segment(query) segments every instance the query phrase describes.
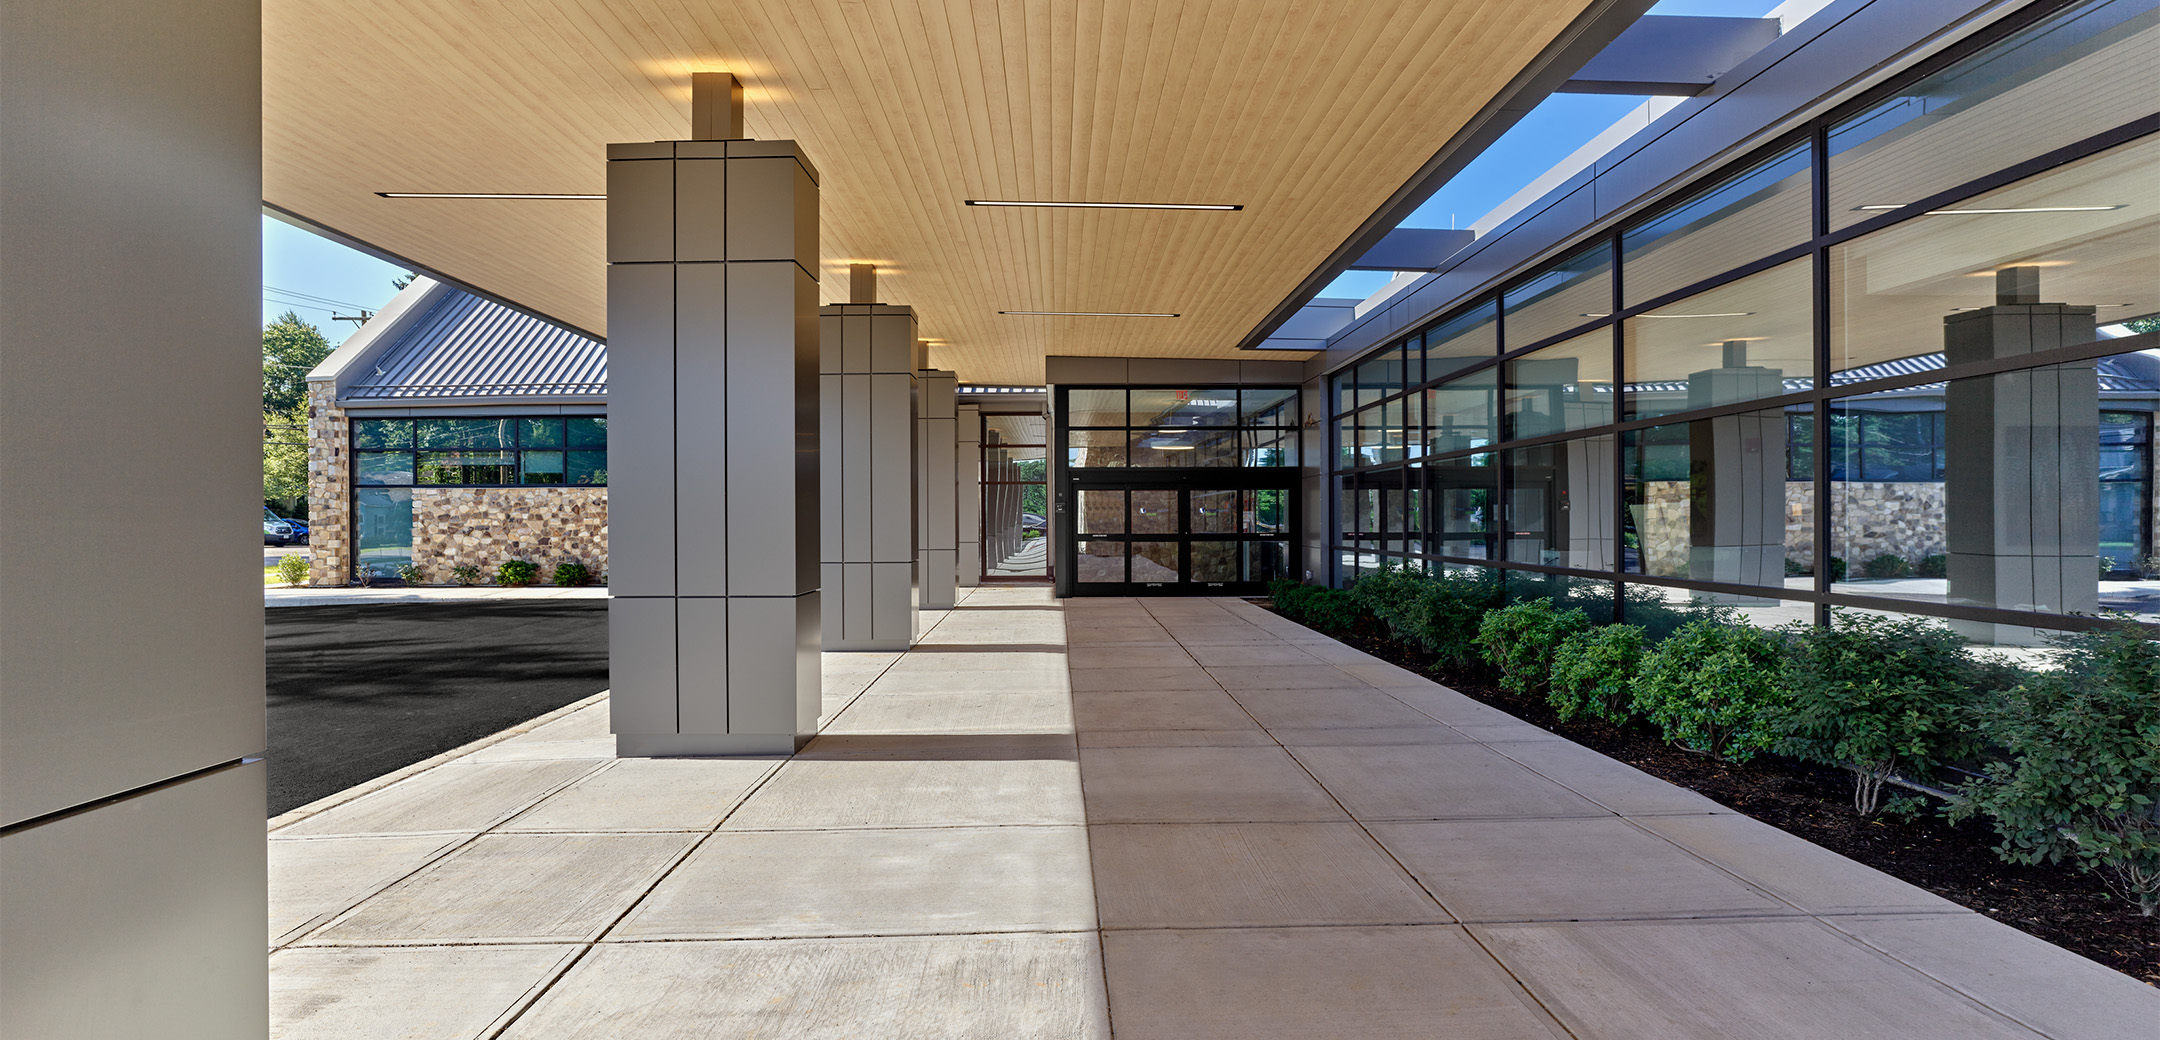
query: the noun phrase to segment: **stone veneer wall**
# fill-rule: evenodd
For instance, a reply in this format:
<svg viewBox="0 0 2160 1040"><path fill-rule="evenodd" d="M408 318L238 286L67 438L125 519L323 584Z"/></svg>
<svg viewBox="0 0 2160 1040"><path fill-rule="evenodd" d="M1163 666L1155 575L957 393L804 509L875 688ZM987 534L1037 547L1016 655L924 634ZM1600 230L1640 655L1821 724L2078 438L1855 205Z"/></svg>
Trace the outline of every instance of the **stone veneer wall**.
<svg viewBox="0 0 2160 1040"><path fill-rule="evenodd" d="M453 566L477 566L491 581L495 569L506 560L521 559L540 565L542 582L548 580L555 565L572 561L584 564L598 580L605 580L608 564L607 488L535 486L508 488L482 487L415 488L413 498L413 559L427 583L448 583Z"/></svg>
<svg viewBox="0 0 2160 1040"><path fill-rule="evenodd" d="M308 383L307 393L310 585L339 587L348 583L351 532L350 513L350 425L343 410L336 406L334 383L326 381Z"/></svg>
<svg viewBox="0 0 2160 1040"><path fill-rule="evenodd" d="M1831 504L1833 538L1831 552L1846 559L1850 574L1857 577L1862 563L1879 554L1893 553L1915 564L1928 555L1945 553L1945 484L1941 482L1836 482Z"/></svg>
<svg viewBox="0 0 2160 1040"><path fill-rule="evenodd" d="M1925 556L1944 552L1944 485L1939 482L1837 482L1833 499L1833 525L1839 536L1832 548L1856 571L1862 562L1886 551L1916 563ZM1688 557L1689 537L1688 484L1684 481L1653 481L1644 486L1645 503L1638 521L1649 547L1646 563L1653 574L1685 574ZM1810 481L1787 481L1785 490L1786 518L1785 548L1787 559L1811 567L1815 549L1814 486Z"/></svg>

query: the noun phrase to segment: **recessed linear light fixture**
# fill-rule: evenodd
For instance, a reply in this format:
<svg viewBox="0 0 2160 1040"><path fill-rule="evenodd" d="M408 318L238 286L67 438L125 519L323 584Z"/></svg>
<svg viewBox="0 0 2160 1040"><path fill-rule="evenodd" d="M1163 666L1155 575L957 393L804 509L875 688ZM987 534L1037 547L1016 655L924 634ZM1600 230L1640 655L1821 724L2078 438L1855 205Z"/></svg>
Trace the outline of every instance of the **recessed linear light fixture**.
<svg viewBox="0 0 2160 1040"><path fill-rule="evenodd" d="M1181 317L1179 313L1155 312L1082 312L1060 311L1001 310L996 313L1003 315L1030 316L1098 316L1176 318Z"/></svg>
<svg viewBox="0 0 2160 1040"><path fill-rule="evenodd" d="M603 194L531 193L478 192L375 192L380 197L391 199L479 199L502 200L554 200L603 201L608 197Z"/></svg>
<svg viewBox="0 0 2160 1040"><path fill-rule="evenodd" d="M1155 210L1242 211L1243 205L1225 204L1083 202L1069 201L1027 200L980 200L970 199L963 202L967 206L990 207Z"/></svg>
<svg viewBox="0 0 2160 1040"><path fill-rule="evenodd" d="M2093 212L2111 211L2126 208L2126 204L2106 205L2020 207L2004 208L1951 208L1925 211L1922 215L1989 215ZM1888 204L1873 204L1854 207L1855 211L1868 212L1878 212L1902 209L1904 205Z"/></svg>
<svg viewBox="0 0 2160 1040"><path fill-rule="evenodd" d="M1658 313L1652 312L1635 315L1640 318L1732 318L1752 315L1757 312L1676 313ZM1590 318L1600 318L1611 316L1607 313L1584 313L1579 316Z"/></svg>

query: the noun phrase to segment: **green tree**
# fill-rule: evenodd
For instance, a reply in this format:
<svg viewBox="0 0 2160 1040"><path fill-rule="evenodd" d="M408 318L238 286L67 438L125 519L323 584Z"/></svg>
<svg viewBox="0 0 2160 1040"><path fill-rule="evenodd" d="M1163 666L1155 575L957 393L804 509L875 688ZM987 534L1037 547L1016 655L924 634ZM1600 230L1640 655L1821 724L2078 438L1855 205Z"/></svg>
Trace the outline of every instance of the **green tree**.
<svg viewBox="0 0 2160 1040"><path fill-rule="evenodd" d="M281 415L265 412L263 417L265 434L263 445L263 495L267 504L274 501L281 512L308 495L307 438L305 408L297 408L291 412Z"/></svg>
<svg viewBox="0 0 2160 1040"><path fill-rule="evenodd" d="M331 354L332 347L318 328L306 323L292 310L288 310L263 328L263 411L265 415L288 415L303 407L306 399L306 374Z"/></svg>

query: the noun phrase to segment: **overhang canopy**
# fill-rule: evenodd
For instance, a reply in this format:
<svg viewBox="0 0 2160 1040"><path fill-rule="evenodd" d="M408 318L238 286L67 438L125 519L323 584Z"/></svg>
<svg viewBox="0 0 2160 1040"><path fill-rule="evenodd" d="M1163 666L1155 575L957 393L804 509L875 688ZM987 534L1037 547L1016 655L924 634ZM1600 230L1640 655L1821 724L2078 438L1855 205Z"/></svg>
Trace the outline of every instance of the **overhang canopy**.
<svg viewBox="0 0 2160 1040"><path fill-rule="evenodd" d="M876 262L885 301L917 307L933 364L977 382L1040 383L1045 354L1222 357L1524 69L1605 0L1366 0L1357 4L1082 0L1043 6L924 0L864 4L834 0L559 0L504 4L412 0L282 0L264 6L264 191L267 204L405 261L600 336L606 334L602 201L380 198L377 191L602 193L606 143L686 137L691 71L731 70L746 83L749 134L798 140L822 171L824 301L846 299L845 264ZM1236 204L1239 212L967 207L967 199ZM1181 318L1012 316L1001 310L1174 312Z"/></svg>

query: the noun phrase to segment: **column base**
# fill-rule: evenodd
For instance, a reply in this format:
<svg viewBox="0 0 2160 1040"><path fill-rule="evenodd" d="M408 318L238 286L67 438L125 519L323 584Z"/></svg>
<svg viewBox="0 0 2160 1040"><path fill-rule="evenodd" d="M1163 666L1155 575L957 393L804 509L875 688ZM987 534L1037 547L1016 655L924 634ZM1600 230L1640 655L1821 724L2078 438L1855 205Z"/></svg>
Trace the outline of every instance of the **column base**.
<svg viewBox="0 0 2160 1040"><path fill-rule="evenodd" d="M779 734L631 734L617 733L617 757L715 757L793 754L811 739L811 735Z"/></svg>
<svg viewBox="0 0 2160 1040"><path fill-rule="evenodd" d="M912 648L912 642L904 639L872 640L857 640L829 639L824 641L821 649L825 652L904 652Z"/></svg>

